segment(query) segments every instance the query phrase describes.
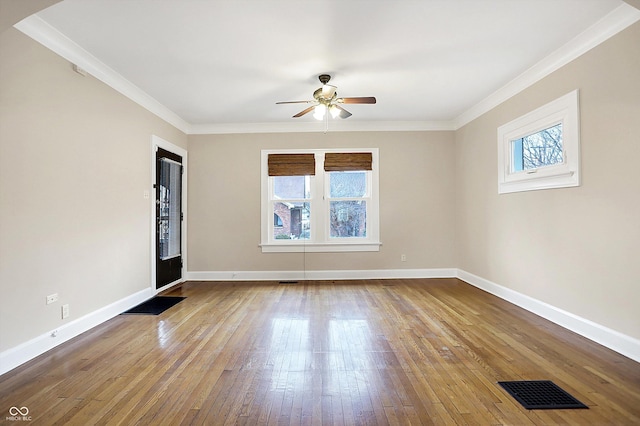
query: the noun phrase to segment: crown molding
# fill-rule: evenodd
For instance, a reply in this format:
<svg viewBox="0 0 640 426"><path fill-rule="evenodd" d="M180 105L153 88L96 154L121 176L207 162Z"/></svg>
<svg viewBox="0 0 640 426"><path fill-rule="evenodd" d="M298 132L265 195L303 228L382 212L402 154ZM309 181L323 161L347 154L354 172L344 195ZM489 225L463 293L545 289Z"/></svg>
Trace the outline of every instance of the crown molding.
<svg viewBox="0 0 640 426"><path fill-rule="evenodd" d="M389 131L452 131L460 128L509 99L639 20L640 11L627 3L623 3L591 27L502 87L452 120L430 121L330 121L327 130L323 122L231 123L214 123L192 124L187 122L175 113L92 55L36 15L31 16L16 24L16 28L28 36L79 67L183 132L187 134L280 133L314 132Z"/></svg>
<svg viewBox="0 0 640 426"><path fill-rule="evenodd" d="M389 131L450 131L455 130L453 122L445 121L355 121L348 122L342 121L330 121L326 130L324 121L299 121L295 122L259 123L233 123L201 124L191 125L188 134L226 134L241 133L245 134L264 133L289 133L338 132L365 132L370 131L374 132Z"/></svg>
<svg viewBox="0 0 640 426"><path fill-rule="evenodd" d="M630 5L623 3L586 30L508 83L457 117L453 122L456 130L465 125L504 102L585 53L636 22L640 19L640 11Z"/></svg>
<svg viewBox="0 0 640 426"><path fill-rule="evenodd" d="M187 134L282 133L311 132L325 132L324 123L318 121L263 123L224 123L190 124L115 71L36 15L32 15L16 24L16 28L28 36L85 71L177 128ZM450 121L357 121L346 122L330 121L328 131L411 131L454 130L454 123Z"/></svg>
<svg viewBox="0 0 640 426"><path fill-rule="evenodd" d="M187 133L189 129L189 124L179 116L95 57L36 15L32 15L14 25L14 27L41 44L85 71L146 109L180 130Z"/></svg>

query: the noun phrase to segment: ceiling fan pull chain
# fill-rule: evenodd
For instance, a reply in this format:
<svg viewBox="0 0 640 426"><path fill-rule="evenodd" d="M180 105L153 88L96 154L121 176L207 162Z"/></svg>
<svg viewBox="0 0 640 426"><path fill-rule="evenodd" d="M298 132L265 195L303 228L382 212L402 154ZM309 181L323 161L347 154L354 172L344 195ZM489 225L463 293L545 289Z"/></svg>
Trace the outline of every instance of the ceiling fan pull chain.
<svg viewBox="0 0 640 426"><path fill-rule="evenodd" d="M329 117L328 119L329 114L327 113L325 113L324 119L325 123L325 127L324 131L325 135L328 131L328 127Z"/></svg>

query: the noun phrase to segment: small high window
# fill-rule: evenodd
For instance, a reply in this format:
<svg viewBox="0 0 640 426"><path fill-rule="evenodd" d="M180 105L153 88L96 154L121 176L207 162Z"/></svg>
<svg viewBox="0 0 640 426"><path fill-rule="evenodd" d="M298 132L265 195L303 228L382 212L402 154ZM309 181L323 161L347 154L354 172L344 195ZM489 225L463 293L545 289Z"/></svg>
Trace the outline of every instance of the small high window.
<svg viewBox="0 0 640 426"><path fill-rule="evenodd" d="M498 185L499 193L503 193L576 186L580 185L579 172L579 135L578 92L574 91L500 127L498 131Z"/></svg>

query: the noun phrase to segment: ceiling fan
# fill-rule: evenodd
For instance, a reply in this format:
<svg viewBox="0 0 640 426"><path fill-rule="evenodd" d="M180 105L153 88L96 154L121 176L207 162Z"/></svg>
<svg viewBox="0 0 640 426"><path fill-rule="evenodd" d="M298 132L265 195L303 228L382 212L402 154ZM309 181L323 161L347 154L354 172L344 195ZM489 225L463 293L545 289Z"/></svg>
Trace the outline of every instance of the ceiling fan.
<svg viewBox="0 0 640 426"><path fill-rule="evenodd" d="M321 120L326 117L327 111L334 118L340 117L344 119L353 115L339 104L376 104L376 97L349 97L341 98L337 97L337 87L328 84L332 76L325 74L321 74L319 79L323 86L313 92L313 96L314 100L300 101L289 101L277 102L277 104L307 103L312 105L293 116L293 118L298 118L314 110L314 118Z"/></svg>

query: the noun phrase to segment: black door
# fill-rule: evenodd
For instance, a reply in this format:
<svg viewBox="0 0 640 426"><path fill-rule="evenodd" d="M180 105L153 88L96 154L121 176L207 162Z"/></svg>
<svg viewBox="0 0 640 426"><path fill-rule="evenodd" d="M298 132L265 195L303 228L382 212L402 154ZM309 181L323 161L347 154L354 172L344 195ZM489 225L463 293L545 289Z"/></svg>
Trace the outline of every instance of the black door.
<svg viewBox="0 0 640 426"><path fill-rule="evenodd" d="M182 265L182 249L181 245L182 237L182 177L183 169L181 156L159 148L156 153L156 181L155 185L156 193L156 289L181 279Z"/></svg>

